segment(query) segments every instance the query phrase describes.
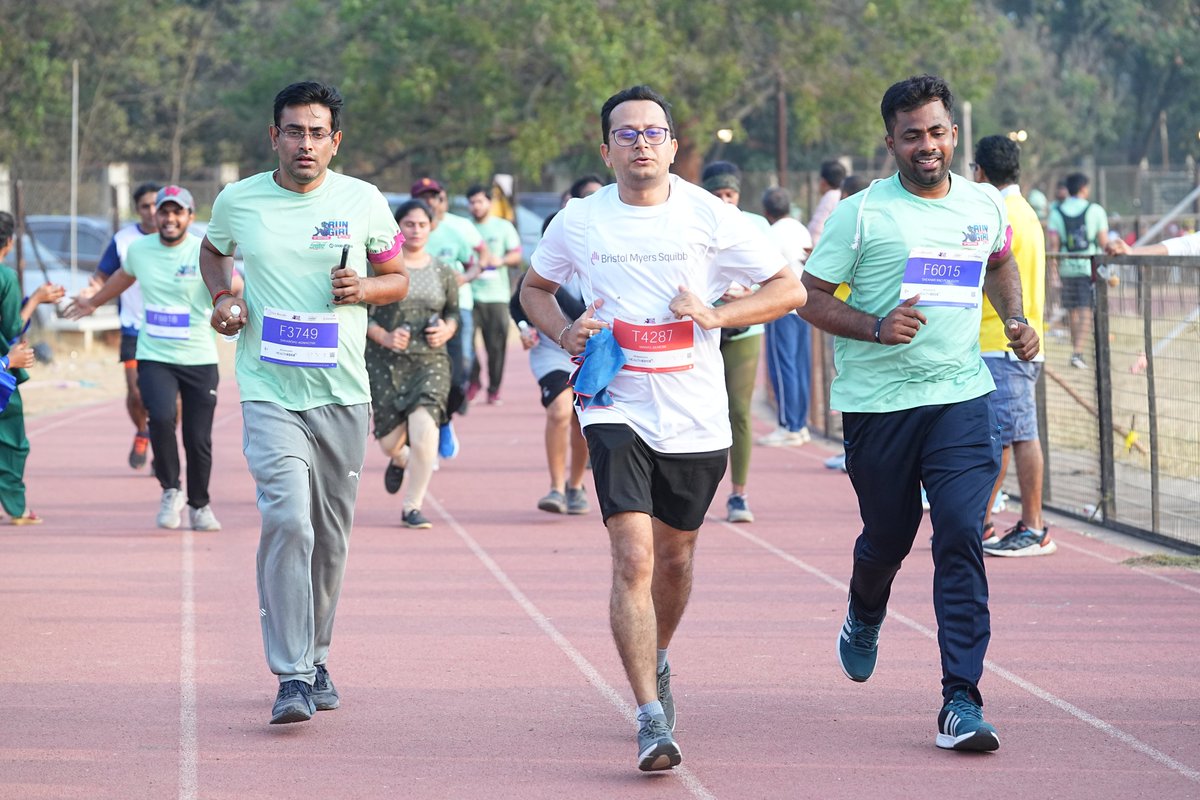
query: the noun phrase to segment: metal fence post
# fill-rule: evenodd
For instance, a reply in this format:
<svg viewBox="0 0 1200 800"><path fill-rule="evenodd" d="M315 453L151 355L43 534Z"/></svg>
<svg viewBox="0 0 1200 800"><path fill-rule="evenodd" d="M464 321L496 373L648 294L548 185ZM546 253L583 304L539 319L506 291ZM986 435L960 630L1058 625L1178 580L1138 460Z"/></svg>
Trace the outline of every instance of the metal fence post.
<svg viewBox="0 0 1200 800"><path fill-rule="evenodd" d="M1095 290L1093 314L1094 321L1096 390L1098 418L1100 483L1101 495L1098 504L1102 511L1104 521L1115 518L1115 493L1116 481L1113 448L1113 414L1110 340L1109 333L1108 284L1106 279L1098 274L1098 256L1092 256L1092 277Z"/></svg>
<svg viewBox="0 0 1200 800"><path fill-rule="evenodd" d="M1153 533L1161 532L1161 513L1159 445L1154 358L1152 278L1151 274L1152 266L1143 262L1138 264L1139 297L1141 301L1143 321L1144 350L1146 361L1148 420L1150 443L1151 520Z"/></svg>

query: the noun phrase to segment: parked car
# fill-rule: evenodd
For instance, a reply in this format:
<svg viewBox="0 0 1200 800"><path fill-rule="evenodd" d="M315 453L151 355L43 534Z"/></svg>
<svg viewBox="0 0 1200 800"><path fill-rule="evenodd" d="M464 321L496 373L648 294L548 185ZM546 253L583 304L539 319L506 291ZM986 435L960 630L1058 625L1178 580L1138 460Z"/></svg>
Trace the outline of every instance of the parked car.
<svg viewBox="0 0 1200 800"><path fill-rule="evenodd" d="M68 297L73 297L87 287L93 271L80 265L73 272L68 264L25 232L22 237L23 277L22 290L27 297L40 285L48 282L64 286ZM116 304L107 304L99 309L91 316L79 321L72 321L59 317L56 306L43 304L37 308L34 319L43 329L87 332L101 330L114 330L120 328ZM4 265L15 270L17 265L15 246L4 259Z"/></svg>
<svg viewBox="0 0 1200 800"><path fill-rule="evenodd" d="M523 261L527 264L540 239L543 219L537 213L522 205L516 206L516 225L521 241ZM472 219L466 199L459 194L450 198L450 213L468 219ZM409 193L395 193L383 192L393 213L402 203L410 199Z"/></svg>
<svg viewBox="0 0 1200 800"><path fill-rule="evenodd" d="M76 217L76 265L90 273L94 271L113 236L111 223L101 217ZM71 251L70 229L71 219L70 215L34 215L26 217L26 230L41 246L66 264L70 265Z"/></svg>

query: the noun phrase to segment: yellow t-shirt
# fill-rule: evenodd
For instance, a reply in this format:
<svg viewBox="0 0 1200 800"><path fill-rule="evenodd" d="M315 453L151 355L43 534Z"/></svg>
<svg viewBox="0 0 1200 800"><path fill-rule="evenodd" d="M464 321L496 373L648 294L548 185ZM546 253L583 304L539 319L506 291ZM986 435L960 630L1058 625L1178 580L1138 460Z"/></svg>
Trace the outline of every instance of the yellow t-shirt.
<svg viewBox="0 0 1200 800"><path fill-rule="evenodd" d="M1012 251L1019 268L1022 290L1024 315L1040 337L1044 336L1045 278L1045 235L1039 219L1030 204L1022 197L1018 186L1013 184L1000 191L1006 206L1008 220L1012 230ZM982 354L1011 353L1003 323L989 299L983 303L980 331L980 347Z"/></svg>

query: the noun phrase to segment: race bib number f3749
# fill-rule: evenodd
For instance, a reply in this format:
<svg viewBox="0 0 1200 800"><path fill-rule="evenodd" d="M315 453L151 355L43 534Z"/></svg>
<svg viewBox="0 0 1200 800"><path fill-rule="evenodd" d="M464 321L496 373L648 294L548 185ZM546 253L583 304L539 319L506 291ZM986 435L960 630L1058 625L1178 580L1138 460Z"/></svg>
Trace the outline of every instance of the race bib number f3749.
<svg viewBox="0 0 1200 800"><path fill-rule="evenodd" d="M900 301L905 300L917 294L921 295L920 306L942 306L974 308L980 305L982 295L981 276L984 262L978 253L961 250L939 250L935 248L914 248L909 255L900 292Z"/></svg>
<svg viewBox="0 0 1200 800"><path fill-rule="evenodd" d="M337 368L338 334L338 321L334 312L320 313L296 312L270 308L266 308L264 312L260 360L289 366L327 368Z"/></svg>
<svg viewBox="0 0 1200 800"><path fill-rule="evenodd" d="M617 319L613 323L613 334L624 353L626 362L622 369L646 372L672 372L692 369L694 365L694 323L691 319L661 324L647 324L637 325Z"/></svg>

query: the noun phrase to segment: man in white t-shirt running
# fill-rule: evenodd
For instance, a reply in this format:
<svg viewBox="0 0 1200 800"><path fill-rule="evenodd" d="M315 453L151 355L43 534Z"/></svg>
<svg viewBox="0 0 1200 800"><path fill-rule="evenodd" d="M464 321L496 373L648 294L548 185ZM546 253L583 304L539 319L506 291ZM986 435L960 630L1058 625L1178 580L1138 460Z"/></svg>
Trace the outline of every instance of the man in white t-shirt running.
<svg viewBox="0 0 1200 800"><path fill-rule="evenodd" d="M243 412L243 450L256 487L261 523L257 576L264 651L279 684L271 724L307 722L316 711L337 709L341 700L326 668L365 453L370 402L365 356L367 304L382 305L404 299L409 286L401 251L403 239L384 197L373 185L327 170L343 139L340 126L341 94L334 88L309 81L288 86L276 96L269 141L278 155L278 168L226 186L216 200L200 254L200 270L213 301L210 326L227 335L238 333L236 371ZM245 255L245 298L232 295L233 251L240 244Z"/></svg>
<svg viewBox="0 0 1200 800"><path fill-rule="evenodd" d="M521 304L540 331L573 355L583 354L590 336L614 337L626 361L607 386L609 397L589 403L578 413L590 448L597 495L611 543L614 570L609 615L614 638L638 706L638 766L642 771L668 769L681 762L681 752L672 735L675 718L667 650L690 595L694 550L699 528L724 473L731 434L719 342L720 328L770 321L805 302L805 292L773 244L735 208L668 172L678 147L668 103L648 86L635 86L608 98L601 111L602 157L617 179L588 198L573 200L554 217L534 256L521 291ZM577 319L566 318L555 299L555 290L576 275L589 308ZM713 304L733 282L762 285L759 291L714 309Z"/></svg>

